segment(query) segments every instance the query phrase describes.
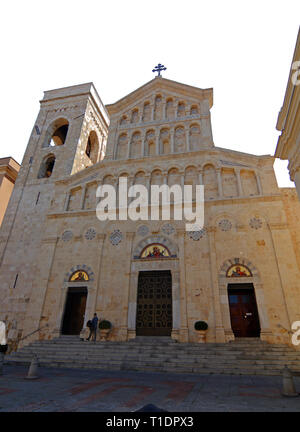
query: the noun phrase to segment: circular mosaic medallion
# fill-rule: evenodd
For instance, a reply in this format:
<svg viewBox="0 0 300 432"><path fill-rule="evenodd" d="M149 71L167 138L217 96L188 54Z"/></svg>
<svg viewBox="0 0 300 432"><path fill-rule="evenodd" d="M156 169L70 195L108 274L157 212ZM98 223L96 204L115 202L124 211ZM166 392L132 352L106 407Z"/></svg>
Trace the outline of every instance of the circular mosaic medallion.
<svg viewBox="0 0 300 432"><path fill-rule="evenodd" d="M90 228L86 231L85 236L85 237L87 240L91 240L95 238L96 234L96 230L94 228Z"/></svg>
<svg viewBox="0 0 300 432"><path fill-rule="evenodd" d="M167 235L173 235L171 234L175 233L175 228L169 223L165 223L167 224L164 224L162 228L162 232Z"/></svg>
<svg viewBox="0 0 300 432"><path fill-rule="evenodd" d="M121 241L123 237L123 235L119 229L117 229L112 232L110 236L110 241L112 245L118 245Z"/></svg>
<svg viewBox="0 0 300 432"><path fill-rule="evenodd" d="M252 218L249 223L250 227L254 229L258 229L262 227L262 223L261 219L256 218Z"/></svg>
<svg viewBox="0 0 300 432"><path fill-rule="evenodd" d="M220 224L218 224L221 230L224 231L229 231L232 227L232 223L227 219L223 219L218 223Z"/></svg>
<svg viewBox="0 0 300 432"><path fill-rule="evenodd" d="M137 231L137 234L141 236L145 236L149 234L149 229L146 225L143 225L139 226L139 227Z"/></svg>
<svg viewBox="0 0 300 432"><path fill-rule="evenodd" d="M61 235L63 236L61 237L63 241L68 241L72 239L73 235L72 231L68 230L67 231L63 231L65 232Z"/></svg>
<svg viewBox="0 0 300 432"><path fill-rule="evenodd" d="M206 229L204 228L198 231L193 231L189 232L189 236L192 240L197 241L201 238L204 237L205 233L206 233Z"/></svg>

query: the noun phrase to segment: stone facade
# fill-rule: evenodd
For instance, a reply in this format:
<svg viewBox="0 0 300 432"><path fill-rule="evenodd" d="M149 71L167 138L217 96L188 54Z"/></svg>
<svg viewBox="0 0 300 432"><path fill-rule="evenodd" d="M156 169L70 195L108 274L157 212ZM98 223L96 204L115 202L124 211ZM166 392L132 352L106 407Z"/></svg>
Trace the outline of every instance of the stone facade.
<svg viewBox="0 0 300 432"><path fill-rule="evenodd" d="M11 156L6 158L1 158L0 161L0 227L4 217L8 204L20 167L20 166Z"/></svg>
<svg viewBox="0 0 300 432"><path fill-rule="evenodd" d="M204 90L157 77L114 104L104 107L92 83L46 92L26 150L22 165L1 231L1 268L0 319L5 319L9 328L8 338L12 341L41 329L19 345L35 340L56 337L61 333L67 293L80 285L71 276L78 270L85 272L87 279L79 283L88 291L82 335L86 332L86 323L96 311L100 317L110 320L113 325L110 340L128 340L136 336L136 321L138 278L140 271L169 270L172 277L172 337L181 342L197 341L194 322L201 319L208 323L207 342L224 342L234 339L231 323L228 296L228 284L242 283L242 278L230 278L226 271L234 265L245 266L249 271L248 284L253 284L259 317L261 340L290 343L289 330L293 321L300 320L300 218L300 204L293 189L278 189L273 168L274 157L258 156L216 147L213 142L210 113L213 102L212 88ZM185 232L185 221L142 221L120 220L100 222L96 216L96 190L99 185L113 184L117 189L120 176L127 176L129 185L142 184L149 188L153 184L205 184L205 223L202 232ZM141 252L155 242L169 249L170 255L164 258L141 258Z"/></svg>
<svg viewBox="0 0 300 432"><path fill-rule="evenodd" d="M300 104L300 30L299 30L294 53L284 100L283 105L279 114L276 129L282 132L279 137L275 154L276 157L289 161L288 167L290 174L290 179L295 182L295 184L299 199L300 199L300 112L299 108Z"/></svg>

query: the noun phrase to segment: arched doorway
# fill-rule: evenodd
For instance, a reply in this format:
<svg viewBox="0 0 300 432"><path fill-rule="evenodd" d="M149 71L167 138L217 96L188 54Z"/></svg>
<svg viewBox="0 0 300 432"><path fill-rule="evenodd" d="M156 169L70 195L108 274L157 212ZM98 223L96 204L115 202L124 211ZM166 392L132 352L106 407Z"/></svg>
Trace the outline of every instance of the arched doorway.
<svg viewBox="0 0 300 432"><path fill-rule="evenodd" d="M133 259L131 265L131 271L129 293L128 318L128 339L138 336L170 336L177 340L180 329L180 282L179 261L177 257L178 252L177 245L169 237L159 234L150 236L145 238L137 244L133 251ZM147 312L152 309L152 314Z"/></svg>
<svg viewBox="0 0 300 432"><path fill-rule="evenodd" d="M137 303L136 326L136 336L171 336L172 328L172 278L170 270L157 270L155 271L140 271L138 277Z"/></svg>
<svg viewBox="0 0 300 432"><path fill-rule="evenodd" d="M235 279L235 283L229 283L227 287L231 325L232 331L235 337L260 337L260 324L257 305L253 283L248 283L248 278L252 278L252 274L250 270L247 266L239 264L234 264L227 270L226 277Z"/></svg>
<svg viewBox="0 0 300 432"><path fill-rule="evenodd" d="M62 329L61 333L67 335L79 335L83 327L86 305L88 291L86 286L83 286L82 283L89 281L89 275L85 271L79 270L71 275L69 282L77 282L81 284L77 286L69 286L66 297L65 306L62 323Z"/></svg>

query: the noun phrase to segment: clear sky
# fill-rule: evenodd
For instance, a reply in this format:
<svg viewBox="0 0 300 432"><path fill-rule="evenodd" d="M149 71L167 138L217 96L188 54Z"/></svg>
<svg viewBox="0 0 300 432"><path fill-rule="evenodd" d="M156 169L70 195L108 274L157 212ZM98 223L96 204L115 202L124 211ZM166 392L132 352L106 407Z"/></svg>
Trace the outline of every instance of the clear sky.
<svg viewBox="0 0 300 432"><path fill-rule="evenodd" d="M114 102L153 78L152 68L160 61L168 68L162 75L166 78L202 88L214 87L214 106L212 110L212 123L215 146L256 154L274 154L279 133L275 128L278 114L282 104L299 26L300 0L254 0L250 1L218 0L79 0L19 0L1 3L1 117L2 125L0 157L12 156L20 163L39 109L39 101L44 96L42 91L92 81L105 104ZM285 162L276 161L275 166L279 186L291 186Z"/></svg>

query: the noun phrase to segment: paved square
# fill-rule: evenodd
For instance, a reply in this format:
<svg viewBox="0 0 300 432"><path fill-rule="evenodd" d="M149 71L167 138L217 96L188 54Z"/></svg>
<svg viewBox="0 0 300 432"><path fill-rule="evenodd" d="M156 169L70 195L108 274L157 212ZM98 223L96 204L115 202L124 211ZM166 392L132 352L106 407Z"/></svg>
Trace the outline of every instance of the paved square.
<svg viewBox="0 0 300 432"><path fill-rule="evenodd" d="M26 367L5 365L4 370L4 375L0 377L0 412L94 412L129 412L134 411L147 404L151 403L170 412L188 412L225 411L233 412L246 411L250 412L259 411L300 411L300 397L288 398L281 396L281 389L282 381L281 377L268 376L206 375L148 373L121 371L107 371L75 369L39 368L39 379L30 381L24 379L28 371ZM294 377L296 389L300 393L300 377Z"/></svg>

